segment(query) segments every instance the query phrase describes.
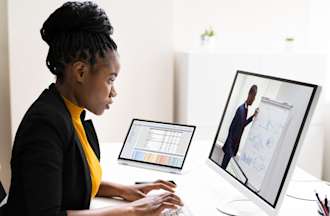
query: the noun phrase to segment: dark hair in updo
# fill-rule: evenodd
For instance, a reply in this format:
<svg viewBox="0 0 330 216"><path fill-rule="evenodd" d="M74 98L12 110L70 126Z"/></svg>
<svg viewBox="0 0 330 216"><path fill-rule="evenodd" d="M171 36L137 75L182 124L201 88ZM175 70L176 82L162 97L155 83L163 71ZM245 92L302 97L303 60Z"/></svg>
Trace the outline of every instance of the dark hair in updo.
<svg viewBox="0 0 330 216"><path fill-rule="evenodd" d="M53 12L44 23L40 31L43 40L49 45L49 49L46 61L46 64L50 71L60 80L63 78L64 69L65 65L75 60L87 60L91 65L95 64L97 54L104 58L105 52L109 49L115 51L117 50L117 46L110 36L113 31L113 29L104 10L100 8L93 2L67 2Z"/></svg>

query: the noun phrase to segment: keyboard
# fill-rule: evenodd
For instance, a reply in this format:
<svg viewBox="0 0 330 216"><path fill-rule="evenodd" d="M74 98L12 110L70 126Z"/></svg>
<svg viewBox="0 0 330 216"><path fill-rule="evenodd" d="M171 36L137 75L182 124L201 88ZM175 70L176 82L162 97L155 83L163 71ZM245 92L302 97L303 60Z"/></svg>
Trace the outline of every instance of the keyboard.
<svg viewBox="0 0 330 216"><path fill-rule="evenodd" d="M182 207L181 207L177 209L168 209L163 211L161 215L162 216L192 216L191 212L188 209L188 207L184 206Z"/></svg>

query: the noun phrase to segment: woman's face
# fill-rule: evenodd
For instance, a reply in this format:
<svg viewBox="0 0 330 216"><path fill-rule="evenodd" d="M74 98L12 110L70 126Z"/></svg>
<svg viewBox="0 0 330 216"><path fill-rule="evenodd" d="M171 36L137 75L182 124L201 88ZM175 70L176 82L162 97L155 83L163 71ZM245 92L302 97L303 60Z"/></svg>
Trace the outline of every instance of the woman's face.
<svg viewBox="0 0 330 216"><path fill-rule="evenodd" d="M114 85L115 80L118 75L120 67L117 53L113 51L108 50L103 58L98 56L96 58L96 63L88 68L89 70L82 85L79 89L80 92L75 92L80 95L80 102L82 106L91 112L97 115L101 115L105 109L109 109L110 104L114 101L111 99L117 95Z"/></svg>

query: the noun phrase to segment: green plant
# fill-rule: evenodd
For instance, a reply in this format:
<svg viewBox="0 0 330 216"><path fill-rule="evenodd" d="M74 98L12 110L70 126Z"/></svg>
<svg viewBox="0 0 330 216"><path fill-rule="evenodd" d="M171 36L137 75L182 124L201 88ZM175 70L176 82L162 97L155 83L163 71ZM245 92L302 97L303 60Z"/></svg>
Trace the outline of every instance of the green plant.
<svg viewBox="0 0 330 216"><path fill-rule="evenodd" d="M215 36L215 34L214 30L210 27L209 28L204 30L204 31L201 35L201 37L203 40L207 38L207 37L211 38L211 37Z"/></svg>
<svg viewBox="0 0 330 216"><path fill-rule="evenodd" d="M293 42L294 40L294 38L292 37L289 37L285 38L285 41L288 42Z"/></svg>

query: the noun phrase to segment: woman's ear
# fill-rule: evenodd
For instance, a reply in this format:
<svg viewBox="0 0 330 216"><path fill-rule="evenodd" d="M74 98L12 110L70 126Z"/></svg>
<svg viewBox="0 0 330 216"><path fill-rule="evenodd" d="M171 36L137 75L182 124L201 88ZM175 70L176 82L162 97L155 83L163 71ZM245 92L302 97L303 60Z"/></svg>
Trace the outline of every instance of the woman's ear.
<svg viewBox="0 0 330 216"><path fill-rule="evenodd" d="M83 83L85 80L87 76L89 68L89 65L86 63L82 61L77 61L73 63L72 66L73 75L75 79L78 83Z"/></svg>

